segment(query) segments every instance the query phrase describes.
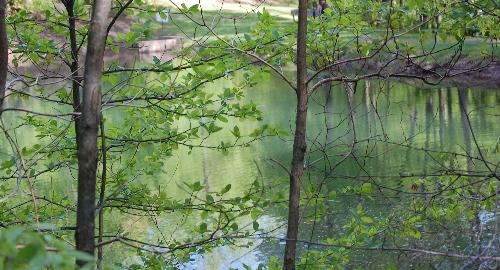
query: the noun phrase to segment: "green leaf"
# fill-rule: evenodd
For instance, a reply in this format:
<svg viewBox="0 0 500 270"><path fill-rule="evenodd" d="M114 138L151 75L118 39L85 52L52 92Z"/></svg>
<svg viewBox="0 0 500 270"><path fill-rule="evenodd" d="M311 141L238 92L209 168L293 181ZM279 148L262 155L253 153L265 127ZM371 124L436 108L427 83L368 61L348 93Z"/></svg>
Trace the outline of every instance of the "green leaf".
<svg viewBox="0 0 500 270"><path fill-rule="evenodd" d="M199 226L199 231L200 233L204 233L207 232L208 225L205 223L201 223Z"/></svg>
<svg viewBox="0 0 500 270"><path fill-rule="evenodd" d="M374 222L372 218L367 216L362 216L361 219L364 223L371 224Z"/></svg>
<svg viewBox="0 0 500 270"><path fill-rule="evenodd" d="M212 122L208 127L207 130L210 134L215 133L223 129L223 128L216 125Z"/></svg>
<svg viewBox="0 0 500 270"><path fill-rule="evenodd" d="M420 231L416 230L414 233L413 237L416 239L421 239L421 235Z"/></svg>
<svg viewBox="0 0 500 270"><path fill-rule="evenodd" d="M217 119L225 123L229 122L228 121L228 119L222 115L219 114L217 117Z"/></svg>
<svg viewBox="0 0 500 270"><path fill-rule="evenodd" d="M195 192L199 191L203 189L203 187L199 181L197 182L196 182L191 185L190 186L191 190Z"/></svg>
<svg viewBox="0 0 500 270"><path fill-rule="evenodd" d="M17 255L18 257L19 258L23 260L28 261L32 260L36 255L38 252L40 247L38 245L31 243L22 248Z"/></svg>
<svg viewBox="0 0 500 270"><path fill-rule="evenodd" d="M236 138L240 138L241 136L240 131L238 126L234 126L233 130L231 132Z"/></svg>
<svg viewBox="0 0 500 270"><path fill-rule="evenodd" d="M13 159L10 159L6 160L3 162L2 163L2 164L0 165L2 170L3 169L9 168L15 164L14 160Z"/></svg>
<svg viewBox="0 0 500 270"><path fill-rule="evenodd" d="M259 228L259 223L256 221L254 221L253 224L253 228L254 230L258 230Z"/></svg>
<svg viewBox="0 0 500 270"><path fill-rule="evenodd" d="M155 65L160 65L161 64L161 60L156 56L153 56L153 61Z"/></svg>
<svg viewBox="0 0 500 270"><path fill-rule="evenodd" d="M370 183L363 183L361 187L361 188L360 192L364 194L371 193L372 191L372 184Z"/></svg>
<svg viewBox="0 0 500 270"><path fill-rule="evenodd" d="M199 12L199 6L200 5L196 4L192 6L188 9L188 11L190 14Z"/></svg>
<svg viewBox="0 0 500 270"><path fill-rule="evenodd" d="M256 218L260 215L260 211L258 210L252 210L250 213L250 215L253 220L258 219Z"/></svg>
<svg viewBox="0 0 500 270"><path fill-rule="evenodd" d="M226 185L223 189L222 188L221 194L224 194L228 192L231 188L231 184Z"/></svg>

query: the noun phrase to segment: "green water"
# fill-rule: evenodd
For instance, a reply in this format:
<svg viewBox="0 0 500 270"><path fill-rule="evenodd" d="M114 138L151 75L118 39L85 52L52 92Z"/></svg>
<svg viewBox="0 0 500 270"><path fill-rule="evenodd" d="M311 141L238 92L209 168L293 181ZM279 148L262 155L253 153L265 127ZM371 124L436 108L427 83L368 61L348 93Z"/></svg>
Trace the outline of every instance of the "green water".
<svg viewBox="0 0 500 270"><path fill-rule="evenodd" d="M464 153L477 156L478 152L464 118L462 104L466 107L477 140L489 159L498 161L500 94L499 90L467 89L448 87L426 89L389 81L371 81L358 83L354 104L354 119L357 139L361 141L355 151L358 161L348 159L339 166L327 182L326 189L339 191L357 178L366 179L367 174L388 186L408 188L398 174L420 174L440 171L439 163L433 160L423 151L416 151L398 144L419 148ZM254 143L249 147L234 149L226 156L216 151L204 149L195 150L189 155L181 149L166 163L165 168L169 173L157 181L169 181L169 190L177 196L189 194L181 188L183 181L204 181L208 191L216 191L231 183L233 188L228 195L235 195L244 191L255 178L270 185L265 195L270 198L281 192L285 198L288 190L288 178L284 170L271 160L277 160L288 167L292 145L292 136L268 138ZM327 151L333 164L348 147L353 138L353 132L347 116L349 111L347 96L343 85L333 85L330 90L324 88L315 95L309 108L308 127L308 144L310 151L307 157L306 181L314 182L321 173L325 157L317 152L327 141ZM222 247L204 256L195 256L186 269L228 269L228 265L241 268L242 262L256 268L259 262L267 261L270 256L282 257L284 242L256 239L250 249L231 246ZM278 124L293 134L295 95L284 83L277 79L273 79L247 91L246 99L255 102L263 113L265 123ZM320 240L329 235L335 235L345 222L343 213L357 205L358 198L339 198L328 207L330 215L322 219L312 239ZM264 231L274 231L271 235L283 238L286 227L286 206L280 205L269 209L259 220ZM374 216L384 216L392 205L398 205L405 197L399 197L390 201L376 200L368 210ZM396 260L397 255L372 255L368 263L358 257L352 264L372 268L389 260ZM303 223L301 239L309 239L312 223ZM243 132L256 128L259 123L238 123ZM167 216L161 223L166 229L176 222ZM481 164L469 164L464 157L459 162L463 168ZM213 85L214 90L221 87L223 83ZM406 260L406 267L412 267ZM217 142L221 135L212 141ZM237 123L228 123L229 127Z"/></svg>
<svg viewBox="0 0 500 270"><path fill-rule="evenodd" d="M349 158L338 166L323 188L337 192L354 181L365 179L369 176L388 186L408 187L399 174L430 174L441 171L440 164L424 151L416 151L409 147L464 153L477 157L480 146L488 160L499 162L498 148L500 131L500 90L472 89L449 87L424 88L391 81L363 81L358 83L351 105L356 137L353 131L349 116L349 104L344 85L333 85L319 90L313 97L309 106L307 167L304 182L313 183L318 179L327 160L333 164L342 157L355 137L360 142L353 151L357 159ZM227 196L240 195L256 179L267 185L263 196L272 198L281 192L285 198L288 191L288 178L285 171L272 160L278 161L286 166L290 164L295 104L295 94L280 79L272 78L246 91L246 101L253 101L263 113L264 121L227 122L228 128L238 124L243 135L262 124L279 125L288 131L288 136L266 138L252 143L249 147L233 148L227 156L215 150L195 148L191 151L181 146L172 156L165 160L164 173L153 177L139 177L140 181L167 189L169 196L179 199L189 196L189 192L184 188L183 182L202 181L205 185L205 192L218 191L228 184L233 186ZM249 247L238 247L231 245L218 248L208 254L193 256L192 263L185 265L185 269L226 269L230 266L241 267L242 263L255 267L272 256L281 257L284 242L259 239L255 239ZM153 220L147 217L135 218L124 216L107 220L107 226L127 228L128 232L136 238L155 242L159 237L158 228L167 239L188 234L182 229L198 224L200 219L183 220L181 215L166 213ZM357 205L359 198L339 197L327 206L329 214L320 221L311 239L319 241L325 237L337 234L345 222L343 213ZM272 236L284 237L287 210L284 205L273 205L258 219L263 231L273 231ZM405 198L399 197L387 201L376 199L367 212L375 216L383 216L391 205L396 205ZM58 192L68 192L75 195L76 181L66 181L64 185L53 187L52 176L37 180L37 186L51 186ZM126 264L135 261L134 256L122 261L124 248L111 247L104 249L110 261L120 261ZM25 145L36 143L37 139L29 129L17 134ZM44 110L39 103L29 104L20 99L9 101L12 106L31 107L36 110ZM370 268L387 259L393 260L397 257L375 256L364 266ZM221 131L206 142L216 144L222 139L232 137L229 132ZM312 223L303 223L301 229L301 238L310 238ZM482 165L464 158L458 158L461 167L465 169ZM227 82L219 81L208 86L209 91L219 91ZM477 145L464 118L463 110L468 112ZM119 116L110 112L104 112L108 121L120 121ZM361 259L357 258L353 263L361 265Z"/></svg>

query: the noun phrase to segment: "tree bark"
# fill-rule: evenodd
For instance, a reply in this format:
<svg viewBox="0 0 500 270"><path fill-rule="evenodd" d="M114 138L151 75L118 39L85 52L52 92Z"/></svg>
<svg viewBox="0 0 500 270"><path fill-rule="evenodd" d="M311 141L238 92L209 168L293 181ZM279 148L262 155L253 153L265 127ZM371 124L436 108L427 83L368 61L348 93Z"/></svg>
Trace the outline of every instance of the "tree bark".
<svg viewBox="0 0 500 270"><path fill-rule="evenodd" d="M290 178L289 203L287 237L285 249L283 269L287 270L291 270L295 269L296 244L298 235L300 214L299 210L300 196L300 179L303 175L304 163L304 158L306 150L306 127L308 100L307 85L306 49L307 27L307 0L299 0L298 28L297 43L297 87L296 91L297 99L294 142L293 147L293 153Z"/></svg>
<svg viewBox="0 0 500 270"><path fill-rule="evenodd" d="M76 240L76 249L93 255L95 246L94 238L95 216L96 180L98 153L97 140L100 117L101 101L101 82L106 35L107 24L111 6L111 0L95 0L93 7L85 64L82 105L81 110L82 113L79 121L81 136L77 137L78 153L78 186ZM83 265L87 262L77 261L77 265Z"/></svg>
<svg viewBox="0 0 500 270"><path fill-rule="evenodd" d="M0 115L2 114L3 108L4 99L6 90L7 77L8 69L8 44L6 24L6 4L7 4L6 0L0 0Z"/></svg>
<svg viewBox="0 0 500 270"><path fill-rule="evenodd" d="M81 112L80 103L81 103L80 96L80 89L79 66L79 52L76 34L76 18L74 12L74 0L62 0L67 12L68 16L68 26L70 42L72 60L70 66L71 75L72 79L72 86L73 106L74 112ZM76 136L79 137L79 117L75 117L75 128Z"/></svg>

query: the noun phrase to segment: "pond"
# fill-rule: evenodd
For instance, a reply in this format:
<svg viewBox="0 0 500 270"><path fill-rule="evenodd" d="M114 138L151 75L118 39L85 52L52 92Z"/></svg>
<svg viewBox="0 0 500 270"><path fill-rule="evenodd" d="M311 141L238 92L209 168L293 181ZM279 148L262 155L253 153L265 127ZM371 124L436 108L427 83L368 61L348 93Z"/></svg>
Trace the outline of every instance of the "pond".
<svg viewBox="0 0 500 270"><path fill-rule="evenodd" d="M499 162L500 106L500 89L485 89L444 86L440 87L415 86L410 83L380 80L360 81L350 102L342 84L327 86L315 94L309 107L308 124L308 144L310 151L306 158L306 173L303 185L321 180L327 156L333 162L340 160L355 137L359 142L352 151L357 158L347 158L327 178L323 189L339 194L353 183L369 179L383 189L399 188L411 191L411 184L405 180L408 176L441 174L443 167L432 151L455 152L477 157L479 148L492 163ZM240 195L256 180L266 185L264 196L269 199L286 198L288 190L288 175L279 164L289 166L293 139L295 95L284 82L271 76L269 80L264 81L246 92L245 101L253 101L263 113L264 121L227 122L229 128L237 124L243 134L263 124L278 125L288 131L288 135L265 138L254 142L248 147L232 148L227 155L215 150L200 148L189 149L182 146L164 161L164 174L138 179L151 185L166 188L169 196L179 199L190 196L183 183L203 182L205 192L218 191L230 183L232 187L226 197ZM287 204L273 204L259 218L260 228L271 237L251 239L247 247L231 245L216 248L208 254L192 256L190 263L182 265L184 269L214 269L242 268L244 263L254 269L272 256L281 258L284 246L283 238L286 228ZM371 202L358 196L338 196L326 205L327 213L316 222L302 222L300 238L315 242L342 234L342 228L348 221L349 212L362 202L371 217L383 217L394 207L408 202L412 197L394 192L389 195L376 194ZM175 236L188 234L182 229L201 222L201 218L184 221L182 216L166 213L156 218L148 217L133 219L127 216L109 220L111 226L126 228L127 232L136 238L154 242L159 239L171 239ZM352 258L352 265L384 269L387 261L409 268L417 266L414 259L395 253L360 252ZM110 247L104 250L111 262L122 262L126 265L140 260L133 256L123 261L123 252L131 249ZM468 171L483 166L478 161L459 156L455 159L459 168ZM443 248L445 235L421 239L428 248ZM452 245L464 244L459 250L470 255L477 246L458 239ZM222 139L231 137L230 132L221 132L212 136L207 142L216 144ZM32 144L37 140L30 131L18 135L25 144ZM484 226L492 226L491 213L476 213ZM208 85L208 91L220 91L228 82L218 81ZM71 181L58 188L74 195L76 181ZM12 106L30 106L43 111L39 104L27 104L21 100L10 100ZM52 185L52 175L37 180L37 186ZM119 121L119 115L105 112L106 119ZM299 255L309 247L301 243ZM442 263L453 265L453 258ZM293 69L288 72L293 77Z"/></svg>
<svg viewBox="0 0 500 270"><path fill-rule="evenodd" d="M469 120L479 145L491 160L498 162L499 137L500 91L470 88L442 87L432 88L415 86L399 82L374 80L359 82L352 104L357 139L362 142L355 148L360 160L348 159L339 166L328 180L325 189L338 192L357 180L366 180L368 175L377 182L410 190L410 186L401 175L412 175L441 173L440 163L425 151L416 149L465 153L476 157L478 153L464 111L468 113ZM232 149L227 156L215 150L195 149L189 154L187 148L181 147L165 165L166 174L156 180L160 183L168 182L169 193L187 197L189 192L182 188L184 181L199 181L204 183L207 192L220 190L228 184L233 186L228 196L241 194L255 179L268 185L265 194L270 200L280 193L282 198L287 198L288 178L286 173L275 161L279 161L286 166L290 163L295 105L295 95L280 79L272 78L247 91L245 99L254 102L263 113L265 123L272 125L278 124L289 132L289 136L267 138L253 143L248 147ZM307 155L306 181L314 182L321 174L321 169L324 165L323 156L318 153L319 145L331 145L326 150L334 160L344 153L353 137L353 133L349 119L349 102L343 85L334 85L317 92L309 108L308 125L308 146L314 150ZM218 248L208 254L192 256L192 262L184 266L185 269L227 269L231 267L241 269L244 263L256 269L259 263L267 261L272 255L281 258L284 246L284 241L257 238L247 247L226 246ZM317 224L301 223L301 239L321 240L341 233L348 212L364 199L340 195L328 205L327 215L321 218ZM287 207L283 204L270 207L258 220L262 230L279 239L285 237ZM412 258L401 258L398 253L392 254L374 253L366 255L359 251L360 256L353 258L353 265L362 265L366 268L386 269L386 262L394 262L402 268L416 266ZM403 201L412 199L396 195L389 199L379 194L373 202L364 204L371 216L383 216ZM172 234L180 232L171 229L179 221L167 215L156 225ZM229 122L228 127L238 124L242 132L251 130L262 123L251 122L235 123ZM464 169L482 165L462 157L459 162ZM437 235L435 239L426 239L430 247L442 247L443 239ZM215 135L212 142L217 143L224 136L233 136L228 133ZM221 89L225 82L216 82L208 89ZM474 246L464 246L464 254L472 253ZM316 226L315 233L311 236L312 226ZM144 236L150 240L156 236ZM303 249L308 245L300 245Z"/></svg>

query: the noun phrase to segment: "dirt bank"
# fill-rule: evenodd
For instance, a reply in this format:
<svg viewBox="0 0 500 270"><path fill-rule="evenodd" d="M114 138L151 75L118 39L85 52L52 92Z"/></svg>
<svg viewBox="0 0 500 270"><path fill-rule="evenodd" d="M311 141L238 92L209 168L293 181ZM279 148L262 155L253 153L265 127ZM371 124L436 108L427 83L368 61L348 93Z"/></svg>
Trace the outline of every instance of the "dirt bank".
<svg viewBox="0 0 500 270"><path fill-rule="evenodd" d="M500 89L500 59L496 57L476 57L462 56L457 59L445 59L438 61L429 62L414 60L410 60L403 58L390 60L374 59L341 65L329 71L335 74L341 73L359 77L370 75L375 78L387 78L413 84L432 87L438 85L443 86L466 87L478 87L488 89Z"/></svg>

